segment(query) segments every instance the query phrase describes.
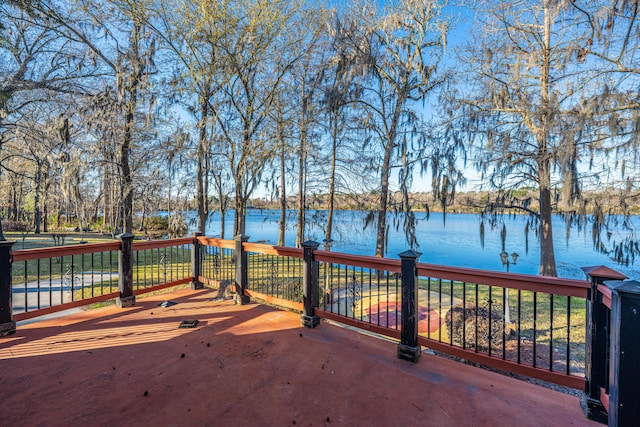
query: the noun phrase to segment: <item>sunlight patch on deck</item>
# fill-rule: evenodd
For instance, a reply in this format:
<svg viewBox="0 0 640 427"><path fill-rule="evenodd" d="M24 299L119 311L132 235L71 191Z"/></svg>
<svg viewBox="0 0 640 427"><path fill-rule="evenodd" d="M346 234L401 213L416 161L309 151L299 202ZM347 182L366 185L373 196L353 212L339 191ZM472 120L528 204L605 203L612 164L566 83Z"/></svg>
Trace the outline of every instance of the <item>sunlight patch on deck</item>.
<svg viewBox="0 0 640 427"><path fill-rule="evenodd" d="M116 328L96 329L81 331L68 332L11 346L0 350L0 360L5 359L39 356L96 349L166 341L199 329L178 329L179 322L133 326L130 325Z"/></svg>

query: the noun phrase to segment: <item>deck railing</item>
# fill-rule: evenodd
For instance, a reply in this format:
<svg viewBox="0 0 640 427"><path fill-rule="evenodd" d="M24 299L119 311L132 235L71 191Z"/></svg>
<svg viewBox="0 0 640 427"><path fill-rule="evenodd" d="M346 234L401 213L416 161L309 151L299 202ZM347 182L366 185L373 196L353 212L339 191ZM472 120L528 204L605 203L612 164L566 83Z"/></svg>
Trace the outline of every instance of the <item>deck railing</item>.
<svg viewBox="0 0 640 427"><path fill-rule="evenodd" d="M590 286L586 281L516 274L425 264L417 264L421 292L425 292L425 308L430 315L423 321L425 333L420 335L419 342L427 347L500 369L576 388L584 388L585 343L586 339L586 301Z"/></svg>
<svg viewBox="0 0 640 427"><path fill-rule="evenodd" d="M120 241L10 251L10 246L5 243L3 257L9 254L6 260L7 270L0 273L8 284L9 301L5 310L11 312L10 329L11 323L64 310L120 298L127 294L133 298L137 295L193 281L191 258L193 238L133 242L133 236L125 237ZM123 253L128 246L131 263L128 275L123 274Z"/></svg>
<svg viewBox="0 0 640 427"><path fill-rule="evenodd" d="M420 263L420 253L408 251L400 255L400 260L354 255L318 249L319 243L305 242L300 249L248 242L248 237L238 236L233 240L209 238L196 233L194 237L159 241L133 242L133 236L124 234L119 242L11 252L11 244L0 242L0 335L15 332L15 321L115 297L123 306L135 304L135 295L188 282L196 289L203 284L218 288L222 297L228 287L238 304L247 303L251 298L301 312L302 325L316 327L322 317L398 340L398 357L417 362L423 347L509 372L584 390L583 406L587 415L617 425L637 416L638 405L632 404L640 393L640 377L634 373L640 360L640 345L636 337L640 322L640 285L605 267L589 267L584 269L588 279L583 281L497 272ZM15 306L8 304L12 292ZM22 306L17 302L24 295Z"/></svg>

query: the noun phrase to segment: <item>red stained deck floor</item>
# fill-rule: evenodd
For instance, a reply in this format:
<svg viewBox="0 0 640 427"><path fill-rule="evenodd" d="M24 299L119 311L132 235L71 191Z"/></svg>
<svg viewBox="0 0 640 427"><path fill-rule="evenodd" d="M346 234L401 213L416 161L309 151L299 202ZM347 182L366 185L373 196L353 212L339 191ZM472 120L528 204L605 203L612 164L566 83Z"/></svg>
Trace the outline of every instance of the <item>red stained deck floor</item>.
<svg viewBox="0 0 640 427"><path fill-rule="evenodd" d="M14 336L0 339L0 424L4 426L89 426L334 426L547 426L600 425L585 419L577 398L502 375L424 353L417 365L396 358L396 344L325 323L313 330L300 327L299 315L256 304L237 306L230 301L212 301L215 292L184 290L139 300L136 307L122 309L107 307L20 326ZM178 329L181 320L200 320L195 329ZM179 304L164 309L157 305L167 298Z"/></svg>

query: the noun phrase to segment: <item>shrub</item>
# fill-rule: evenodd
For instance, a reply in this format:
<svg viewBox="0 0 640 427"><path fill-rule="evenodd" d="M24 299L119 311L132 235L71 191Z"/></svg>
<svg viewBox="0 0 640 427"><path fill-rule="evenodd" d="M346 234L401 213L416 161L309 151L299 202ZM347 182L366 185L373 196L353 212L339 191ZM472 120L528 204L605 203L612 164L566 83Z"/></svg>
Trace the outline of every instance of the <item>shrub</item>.
<svg viewBox="0 0 640 427"><path fill-rule="evenodd" d="M167 230L169 227L168 219L162 216L156 215L157 216L152 216L147 219L146 224L146 230Z"/></svg>
<svg viewBox="0 0 640 427"><path fill-rule="evenodd" d="M186 222L184 218L180 215L177 214L172 217L171 225L170 223L170 229L169 229L171 237L183 237L188 232L188 227Z"/></svg>
<svg viewBox="0 0 640 427"><path fill-rule="evenodd" d="M31 230L31 225L24 221L15 221L6 219L2 221L2 226L4 231L21 232L27 232Z"/></svg>
<svg viewBox="0 0 640 427"><path fill-rule="evenodd" d="M500 346L502 342L504 324L504 320L502 314L502 306L494 303L491 309L491 316L487 306L480 306L474 305L465 307L461 305L456 305L452 307L446 315L446 327L450 331L453 344L462 347L464 341L466 349L474 348L477 341L478 351L487 351L490 346Z"/></svg>

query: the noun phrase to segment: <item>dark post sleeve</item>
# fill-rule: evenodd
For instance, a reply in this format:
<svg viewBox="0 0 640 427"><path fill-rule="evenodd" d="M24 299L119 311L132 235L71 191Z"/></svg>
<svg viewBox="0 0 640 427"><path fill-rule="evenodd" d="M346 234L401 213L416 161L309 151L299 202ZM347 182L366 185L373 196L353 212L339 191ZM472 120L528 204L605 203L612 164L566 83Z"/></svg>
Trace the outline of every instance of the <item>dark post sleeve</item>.
<svg viewBox="0 0 640 427"><path fill-rule="evenodd" d="M234 300L236 304L241 305L247 304L250 300L248 295L245 295L245 290L248 285L248 258L243 246L243 243L248 241L248 236L242 235L238 235L234 237L235 243L235 249L236 271L235 277L236 293Z"/></svg>
<svg viewBox="0 0 640 427"><path fill-rule="evenodd" d="M411 250L399 254L401 261L401 281L402 297L401 307L402 311L401 316L401 341L398 345L398 357L415 363L419 360L421 353L421 349L417 342L418 334L418 285L416 264L421 253Z"/></svg>
<svg viewBox="0 0 640 427"><path fill-rule="evenodd" d="M119 252L118 265L119 273L118 278L120 295L116 300L117 306L121 308L135 306L135 296L133 290L134 286L133 279L133 243L134 235L129 233L124 233L119 236L121 243L121 249Z"/></svg>
<svg viewBox="0 0 640 427"><path fill-rule="evenodd" d="M0 241L0 337L10 335L16 332L16 324L12 316L12 245L16 242ZM25 291L25 306L27 301L27 294Z"/></svg>
<svg viewBox="0 0 640 427"><path fill-rule="evenodd" d="M637 425L640 418L640 368L640 336L638 332L640 328L640 282L629 280L623 281L604 282L611 290L611 317L610 350L609 399L609 407L608 426L628 426Z"/></svg>
<svg viewBox="0 0 640 427"><path fill-rule="evenodd" d="M319 274L319 262L314 260L313 253L319 246L319 242L308 241L301 244L304 250L303 296L303 312L301 316L301 324L306 327L313 328L319 325L320 318L315 315L315 310L318 306L319 294L319 286L318 282Z"/></svg>
<svg viewBox="0 0 640 427"><path fill-rule="evenodd" d="M203 288L203 283L199 279L202 275L202 246L197 239L204 234L201 232L195 232L193 238L193 242L191 255L192 273L191 289L194 290Z"/></svg>
<svg viewBox="0 0 640 427"><path fill-rule="evenodd" d="M587 330L585 354L585 388L584 393L581 397L581 405L586 416L596 421L606 423L609 416L600 399L600 388L606 388L607 350L608 344L606 326L609 309L602 304L602 296L597 289L598 285L602 285L607 280L622 280L627 277L609 267L601 266L582 268L591 284L587 306Z"/></svg>

